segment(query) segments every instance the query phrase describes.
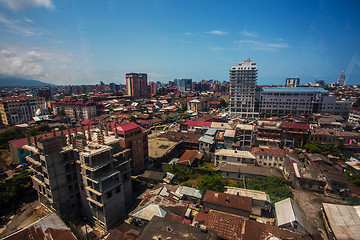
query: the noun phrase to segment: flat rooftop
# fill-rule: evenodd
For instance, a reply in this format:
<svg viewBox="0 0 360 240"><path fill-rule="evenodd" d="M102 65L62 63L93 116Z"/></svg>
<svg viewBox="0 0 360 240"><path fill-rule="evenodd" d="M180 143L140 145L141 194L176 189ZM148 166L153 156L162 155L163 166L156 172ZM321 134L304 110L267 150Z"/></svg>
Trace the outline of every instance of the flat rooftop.
<svg viewBox="0 0 360 240"><path fill-rule="evenodd" d="M326 90L322 88L314 87L262 87L261 86L260 91L269 92L315 92L313 91L320 92L326 92Z"/></svg>
<svg viewBox="0 0 360 240"><path fill-rule="evenodd" d="M168 152L175 147L178 143L179 142L170 141L169 139L160 137L161 138L156 138L149 140L148 144L149 152L149 157L154 158L158 158L162 156L166 153Z"/></svg>

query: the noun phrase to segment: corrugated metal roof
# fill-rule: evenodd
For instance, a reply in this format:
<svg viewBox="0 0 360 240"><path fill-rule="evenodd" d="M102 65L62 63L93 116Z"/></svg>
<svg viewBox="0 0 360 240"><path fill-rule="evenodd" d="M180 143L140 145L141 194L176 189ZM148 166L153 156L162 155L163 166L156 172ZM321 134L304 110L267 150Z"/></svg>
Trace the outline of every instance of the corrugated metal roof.
<svg viewBox="0 0 360 240"><path fill-rule="evenodd" d="M349 239L360 240L360 219L359 212L357 211L360 206L355 207L351 206L341 205L337 204L323 203L324 210L325 212L331 228L337 240Z"/></svg>

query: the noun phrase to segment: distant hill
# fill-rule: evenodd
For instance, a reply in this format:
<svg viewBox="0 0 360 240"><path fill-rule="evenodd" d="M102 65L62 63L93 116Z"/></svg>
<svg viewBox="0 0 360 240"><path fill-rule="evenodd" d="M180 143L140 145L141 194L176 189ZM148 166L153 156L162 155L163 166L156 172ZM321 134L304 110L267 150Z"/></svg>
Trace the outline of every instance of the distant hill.
<svg viewBox="0 0 360 240"><path fill-rule="evenodd" d="M48 86L56 86L56 85L39 81L37 80L33 80L15 77L7 76L0 76L0 88L9 87L29 87Z"/></svg>

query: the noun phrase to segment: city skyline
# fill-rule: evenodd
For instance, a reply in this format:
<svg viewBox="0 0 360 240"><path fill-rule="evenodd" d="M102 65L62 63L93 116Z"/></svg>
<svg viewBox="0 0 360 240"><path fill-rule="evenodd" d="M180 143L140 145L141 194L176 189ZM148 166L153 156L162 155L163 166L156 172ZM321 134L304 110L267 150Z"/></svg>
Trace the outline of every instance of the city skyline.
<svg viewBox="0 0 360 240"><path fill-rule="evenodd" d="M229 69L235 64L249 58L258 64L258 85L283 85L286 78L297 77L301 79L301 84L312 82L316 79L323 80L327 83L337 82L339 76L344 69L346 77L345 81L346 85L360 84L360 22L357 14L360 4L356 1L347 1L345 5L339 1L308 1L298 2L278 1L274 2L262 1L254 2L232 1L227 2L213 1L185 1L179 2L155 1L135 1L127 2L107 1L103 2L35 0L24 1L14 0L0 0L0 74L38 80L59 85L66 84L95 84L101 81L108 83L125 84L125 73L136 72L147 73L149 82L156 81L166 82L178 78L191 78L195 83L203 79L212 79L220 81L229 81Z"/></svg>

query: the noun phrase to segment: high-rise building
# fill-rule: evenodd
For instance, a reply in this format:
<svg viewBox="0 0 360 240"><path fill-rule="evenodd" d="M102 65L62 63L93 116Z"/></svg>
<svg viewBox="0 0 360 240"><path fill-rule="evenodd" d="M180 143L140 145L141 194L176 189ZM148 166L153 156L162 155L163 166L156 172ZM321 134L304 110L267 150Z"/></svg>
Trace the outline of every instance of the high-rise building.
<svg viewBox="0 0 360 240"><path fill-rule="evenodd" d="M127 73L126 75L126 79L127 95L132 97L135 98L145 98L149 97L149 94L147 82L147 74L143 73Z"/></svg>
<svg viewBox="0 0 360 240"><path fill-rule="evenodd" d="M193 86L192 81L192 79L177 79L178 85L178 90L181 92L191 91Z"/></svg>
<svg viewBox="0 0 360 240"><path fill-rule="evenodd" d="M343 70L342 72L339 76L338 81L338 85L340 86L344 86L345 84L345 75Z"/></svg>
<svg viewBox="0 0 360 240"><path fill-rule="evenodd" d="M118 133L122 139L120 142L120 146L129 150L126 156L130 159L131 171L135 173L142 171L149 162L148 155L149 157L148 150L148 132L146 131L136 124L132 122L125 122L116 127Z"/></svg>
<svg viewBox="0 0 360 240"><path fill-rule="evenodd" d="M257 113L254 112L255 108L255 93L257 77L257 67L255 62L251 62L251 59L247 59L230 68L230 115L239 117L244 118L253 118L257 116Z"/></svg>
<svg viewBox="0 0 360 240"><path fill-rule="evenodd" d="M300 82L300 78L286 78L285 88L286 87L295 87L299 86Z"/></svg>
<svg viewBox="0 0 360 240"><path fill-rule="evenodd" d="M100 128L88 129L86 132L84 128L72 129L67 131L51 133L38 138L28 139L28 145L22 147L30 152L26 158L34 173L32 176L33 184L38 193L39 200L42 204L55 211L63 218L69 219L69 217L80 215L97 225L105 229L109 229L119 222L126 214L126 210L132 203L132 189L130 171L130 164L126 157L127 149L122 148L119 143L122 139L119 135L106 129Z"/></svg>
<svg viewBox="0 0 360 240"><path fill-rule="evenodd" d="M153 82L149 82L150 89L150 93L155 95L157 90L157 83Z"/></svg>

